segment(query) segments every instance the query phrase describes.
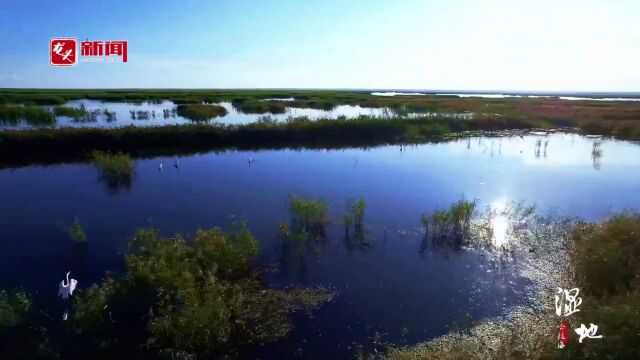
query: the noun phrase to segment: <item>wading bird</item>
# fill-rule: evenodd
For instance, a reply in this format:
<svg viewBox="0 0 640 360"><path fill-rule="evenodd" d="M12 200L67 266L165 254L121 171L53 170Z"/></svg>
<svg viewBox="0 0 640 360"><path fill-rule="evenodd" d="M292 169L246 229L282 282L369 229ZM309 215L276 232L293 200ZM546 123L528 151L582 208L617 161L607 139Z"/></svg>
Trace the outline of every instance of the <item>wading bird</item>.
<svg viewBox="0 0 640 360"><path fill-rule="evenodd" d="M174 167L178 168L179 166L179 160L176 158L173 164Z"/></svg>
<svg viewBox="0 0 640 360"><path fill-rule="evenodd" d="M62 299L66 300L71 296L77 285L77 280L73 279L69 279L70 271L66 273L66 284L64 279L60 282L58 294Z"/></svg>
<svg viewBox="0 0 640 360"><path fill-rule="evenodd" d="M161 162L159 166L159 171L162 172L163 170L163 165Z"/></svg>

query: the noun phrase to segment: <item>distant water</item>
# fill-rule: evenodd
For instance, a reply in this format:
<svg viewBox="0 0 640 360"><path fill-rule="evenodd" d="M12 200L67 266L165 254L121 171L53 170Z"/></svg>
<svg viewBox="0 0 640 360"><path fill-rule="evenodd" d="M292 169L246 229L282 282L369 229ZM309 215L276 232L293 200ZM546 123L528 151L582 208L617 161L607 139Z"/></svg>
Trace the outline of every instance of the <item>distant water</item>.
<svg viewBox="0 0 640 360"><path fill-rule="evenodd" d="M578 96L543 95L533 95L535 94L527 95L508 94L494 93L432 93L410 92L405 92L389 91L387 92L372 92L371 95L378 96L386 96L390 97L397 96L422 96L426 95L447 96L457 96L463 98L473 97L490 98L558 98L564 100L578 100L613 101L640 101L640 97L600 97Z"/></svg>

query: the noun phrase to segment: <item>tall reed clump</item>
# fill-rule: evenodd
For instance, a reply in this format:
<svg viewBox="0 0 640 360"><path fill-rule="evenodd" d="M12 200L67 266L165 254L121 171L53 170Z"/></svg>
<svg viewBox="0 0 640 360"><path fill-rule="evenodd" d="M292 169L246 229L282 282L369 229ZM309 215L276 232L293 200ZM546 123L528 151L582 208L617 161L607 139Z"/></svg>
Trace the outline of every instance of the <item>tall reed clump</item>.
<svg viewBox="0 0 640 360"><path fill-rule="evenodd" d="M0 331L1 331L9 327L17 326L24 320L31 308L32 304L28 295L23 290L13 291L0 290Z"/></svg>
<svg viewBox="0 0 640 360"><path fill-rule="evenodd" d="M324 228L328 220L328 206L324 200L320 199L305 199L291 195L290 194L287 204L292 215L295 231L304 234L312 234L320 236L324 236Z"/></svg>
<svg viewBox="0 0 640 360"><path fill-rule="evenodd" d="M207 121L213 118L227 115L227 111L224 107L216 105L194 104L182 104L177 106L177 113L178 115L189 119L195 121Z"/></svg>
<svg viewBox="0 0 640 360"><path fill-rule="evenodd" d="M341 218L341 222L345 225L345 236L349 239L349 228L353 223L354 231L354 235L358 238L362 238L364 234L364 214L366 206L365 200L362 198L356 201L352 200L348 200L347 205L347 213Z"/></svg>
<svg viewBox="0 0 640 360"><path fill-rule="evenodd" d="M462 199L457 202L452 204L448 209L438 209L429 214L422 214L421 221L425 230L425 239L430 238L436 242L440 243L448 240L452 240L458 245L463 244L469 237L472 217L474 213L476 205L476 201L469 201Z"/></svg>
<svg viewBox="0 0 640 360"><path fill-rule="evenodd" d="M259 269L252 266L252 262L259 253L258 243L244 223L238 223L227 233L219 229L199 230L191 237L177 235L173 238L161 237L157 229L141 229L136 232L126 255L126 271L123 276L110 279L99 285L95 285L75 297L75 311L71 318L71 325L84 336L114 336L106 346L125 340L133 333L147 339L145 346L170 358L225 358L234 353L239 345L271 342L286 336L293 325L289 314L301 310L309 310L332 299L333 293L323 288L265 288ZM130 319L144 319L139 322Z"/></svg>
<svg viewBox="0 0 640 360"><path fill-rule="evenodd" d="M22 121L32 125L47 125L55 123L55 116L47 110L38 106L27 106L5 105L0 105L0 123L12 124L16 124Z"/></svg>

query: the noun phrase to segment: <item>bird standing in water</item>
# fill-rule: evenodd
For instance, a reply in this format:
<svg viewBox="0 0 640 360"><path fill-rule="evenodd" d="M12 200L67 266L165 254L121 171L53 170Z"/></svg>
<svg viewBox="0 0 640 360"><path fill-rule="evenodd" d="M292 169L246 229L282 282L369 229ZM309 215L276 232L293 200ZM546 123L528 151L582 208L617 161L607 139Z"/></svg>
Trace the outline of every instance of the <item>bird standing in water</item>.
<svg viewBox="0 0 640 360"><path fill-rule="evenodd" d="M71 296L77 285L77 280L73 279L69 279L70 271L66 273L66 284L64 279L60 282L59 287L58 295L63 299L66 300Z"/></svg>

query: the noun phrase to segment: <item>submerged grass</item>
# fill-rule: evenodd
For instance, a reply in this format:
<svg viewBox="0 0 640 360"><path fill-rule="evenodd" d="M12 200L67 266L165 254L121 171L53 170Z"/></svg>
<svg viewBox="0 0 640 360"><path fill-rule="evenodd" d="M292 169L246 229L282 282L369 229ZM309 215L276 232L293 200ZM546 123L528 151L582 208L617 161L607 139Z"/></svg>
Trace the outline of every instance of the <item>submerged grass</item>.
<svg viewBox="0 0 640 360"><path fill-rule="evenodd" d="M226 115L227 111L224 107L215 105L199 104L182 104L177 106L177 113L178 115L189 119L195 121L207 121L213 118Z"/></svg>

